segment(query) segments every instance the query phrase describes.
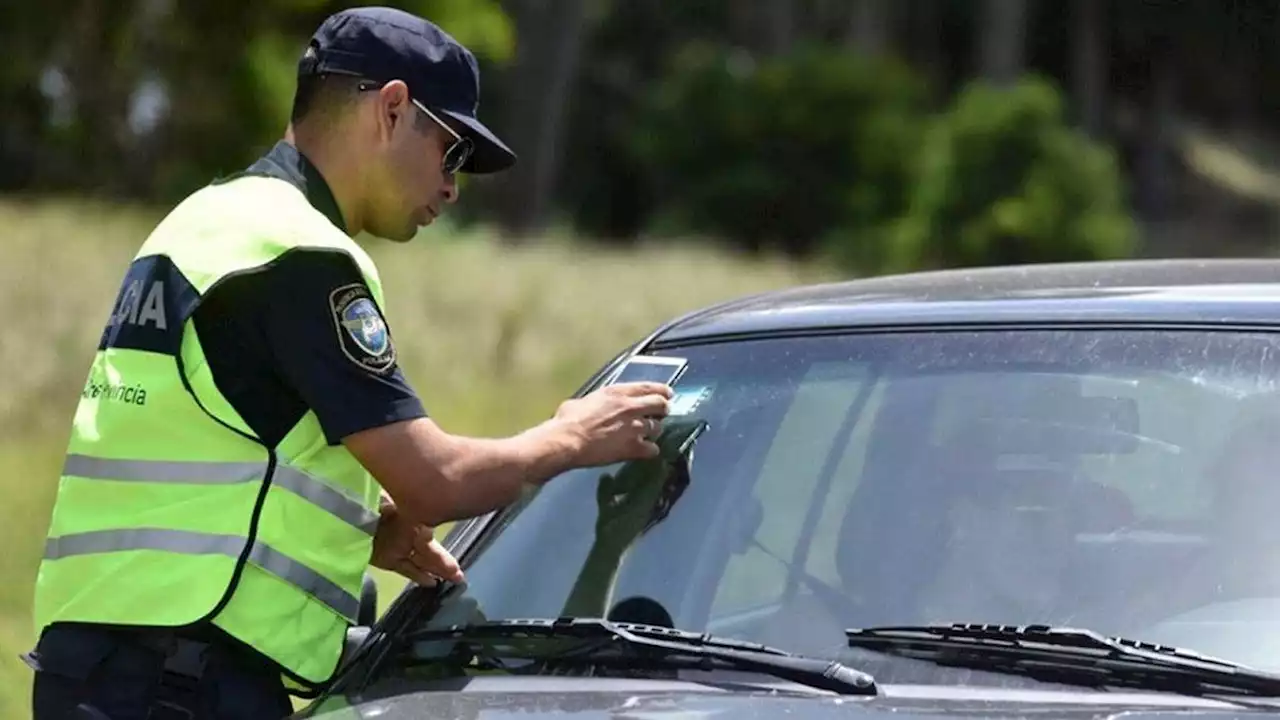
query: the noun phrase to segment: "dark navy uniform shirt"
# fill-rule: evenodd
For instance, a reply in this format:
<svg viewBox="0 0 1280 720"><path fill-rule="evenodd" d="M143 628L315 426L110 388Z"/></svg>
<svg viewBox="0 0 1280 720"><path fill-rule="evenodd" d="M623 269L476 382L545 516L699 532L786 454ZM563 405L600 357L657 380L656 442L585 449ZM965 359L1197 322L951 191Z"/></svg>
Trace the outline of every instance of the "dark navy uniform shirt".
<svg viewBox="0 0 1280 720"><path fill-rule="evenodd" d="M337 444L347 435L398 421L426 416L425 408L395 362L385 363L386 351L373 358L347 333L336 297L350 298L352 285L359 295L369 296L361 271L351 258L333 251L295 249L257 272L229 278L210 291L194 315L194 322L217 387L253 431L269 446L276 446L309 409L315 412L330 444ZM302 190L311 203L345 233L345 224L331 190L314 166L291 145L282 141L244 172L284 179Z"/></svg>

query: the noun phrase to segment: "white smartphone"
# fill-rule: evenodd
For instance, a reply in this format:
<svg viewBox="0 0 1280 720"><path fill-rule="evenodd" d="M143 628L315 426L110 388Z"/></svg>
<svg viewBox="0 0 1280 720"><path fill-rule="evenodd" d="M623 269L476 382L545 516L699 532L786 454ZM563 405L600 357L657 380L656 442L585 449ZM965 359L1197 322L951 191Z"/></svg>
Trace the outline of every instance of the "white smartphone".
<svg viewBox="0 0 1280 720"><path fill-rule="evenodd" d="M687 368L688 359L662 356L636 356L628 360L616 371L612 374L606 384L613 384L635 382L655 382L673 386Z"/></svg>

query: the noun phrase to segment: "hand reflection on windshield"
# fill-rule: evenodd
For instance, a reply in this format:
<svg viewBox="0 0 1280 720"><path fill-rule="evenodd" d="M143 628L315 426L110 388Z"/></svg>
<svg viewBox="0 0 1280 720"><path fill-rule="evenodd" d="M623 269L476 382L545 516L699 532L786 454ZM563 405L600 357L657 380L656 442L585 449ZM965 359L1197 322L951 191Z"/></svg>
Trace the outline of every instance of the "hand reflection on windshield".
<svg viewBox="0 0 1280 720"><path fill-rule="evenodd" d="M609 597L624 554L642 536L665 518L690 484L692 445L708 427L704 421L688 422L668 421L658 442L662 451L658 458L625 463L616 474L604 473L599 480L596 496L598 510L594 541L582 571L560 614L565 617L604 617L609 604Z"/></svg>

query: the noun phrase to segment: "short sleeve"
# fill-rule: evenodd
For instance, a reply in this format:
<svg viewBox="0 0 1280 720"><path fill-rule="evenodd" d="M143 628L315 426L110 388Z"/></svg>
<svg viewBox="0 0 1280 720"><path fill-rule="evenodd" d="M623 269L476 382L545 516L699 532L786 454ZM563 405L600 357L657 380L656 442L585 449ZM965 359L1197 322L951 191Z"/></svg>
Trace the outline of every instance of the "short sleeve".
<svg viewBox="0 0 1280 720"><path fill-rule="evenodd" d="M391 330L356 265L348 256L334 251L295 250L282 257L269 271L270 279L263 291L261 309L264 334L282 378L316 414L330 444L336 444L353 433L426 415L425 407L400 370Z"/></svg>

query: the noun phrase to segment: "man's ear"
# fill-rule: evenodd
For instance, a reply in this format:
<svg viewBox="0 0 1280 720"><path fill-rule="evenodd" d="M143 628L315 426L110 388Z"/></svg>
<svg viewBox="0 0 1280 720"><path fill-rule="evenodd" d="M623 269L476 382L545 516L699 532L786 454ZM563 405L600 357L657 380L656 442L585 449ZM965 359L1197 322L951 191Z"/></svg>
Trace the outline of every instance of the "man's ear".
<svg viewBox="0 0 1280 720"><path fill-rule="evenodd" d="M407 117L406 111L410 106L410 98L407 87L403 81L394 80L383 85L379 92L378 113L379 125L385 125L388 134L396 125Z"/></svg>

